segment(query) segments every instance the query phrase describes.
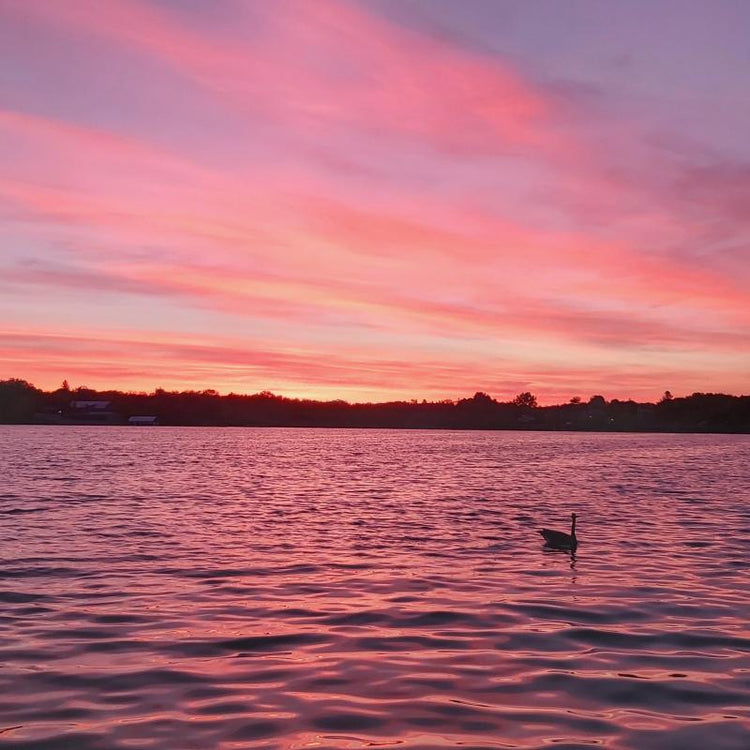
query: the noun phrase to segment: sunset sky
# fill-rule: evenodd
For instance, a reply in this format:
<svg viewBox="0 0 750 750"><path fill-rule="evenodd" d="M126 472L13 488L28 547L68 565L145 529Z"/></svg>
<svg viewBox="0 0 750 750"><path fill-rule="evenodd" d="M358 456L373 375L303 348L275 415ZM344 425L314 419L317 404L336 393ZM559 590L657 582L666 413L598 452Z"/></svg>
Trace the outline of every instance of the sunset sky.
<svg viewBox="0 0 750 750"><path fill-rule="evenodd" d="M750 3L738 0L209 0L0 0L0 378L21 377L47 389L61 384L143 390L188 388L363 400L461 398L482 389L502 401L529 389L545 404L600 393L609 398L657 399L666 388L679 396L697 391L750 393Z"/></svg>

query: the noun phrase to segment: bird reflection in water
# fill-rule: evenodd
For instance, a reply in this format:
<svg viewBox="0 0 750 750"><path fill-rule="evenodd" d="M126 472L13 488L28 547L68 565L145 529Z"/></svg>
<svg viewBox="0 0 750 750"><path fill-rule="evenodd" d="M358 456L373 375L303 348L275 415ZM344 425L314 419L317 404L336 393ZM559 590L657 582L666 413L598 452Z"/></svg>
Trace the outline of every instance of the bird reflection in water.
<svg viewBox="0 0 750 750"><path fill-rule="evenodd" d="M577 559L576 550L570 549L559 548L548 545L544 545L542 549L544 553L548 554L563 555L569 559L571 571L575 569Z"/></svg>

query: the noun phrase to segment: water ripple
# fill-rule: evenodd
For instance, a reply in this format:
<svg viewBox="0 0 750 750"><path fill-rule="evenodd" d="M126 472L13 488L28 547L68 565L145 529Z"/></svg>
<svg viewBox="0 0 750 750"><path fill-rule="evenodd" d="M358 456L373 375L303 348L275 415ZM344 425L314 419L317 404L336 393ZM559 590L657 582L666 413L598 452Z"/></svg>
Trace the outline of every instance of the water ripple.
<svg viewBox="0 0 750 750"><path fill-rule="evenodd" d="M249 748L280 749L402 748L406 750L603 747L612 750L748 750L750 746L750 552L746 543L750 520L750 440L745 436L712 436L373 431L2 427L0 469L4 480L0 511L0 748L77 750ZM564 528L571 509L579 512L581 544L575 555L543 549L536 529L545 524Z"/></svg>

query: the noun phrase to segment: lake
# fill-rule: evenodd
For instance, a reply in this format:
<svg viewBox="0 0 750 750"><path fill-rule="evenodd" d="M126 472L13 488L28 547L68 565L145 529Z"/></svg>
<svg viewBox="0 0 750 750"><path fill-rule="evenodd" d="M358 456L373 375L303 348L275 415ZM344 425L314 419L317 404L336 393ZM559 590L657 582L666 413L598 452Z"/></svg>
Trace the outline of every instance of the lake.
<svg viewBox="0 0 750 750"><path fill-rule="evenodd" d="M338 748L559 748L749 750L750 727L750 436L359 430L0 426L0 747L73 750L257 748L292 750ZM578 512L578 553L546 550L537 529L543 526L569 531L570 512Z"/></svg>

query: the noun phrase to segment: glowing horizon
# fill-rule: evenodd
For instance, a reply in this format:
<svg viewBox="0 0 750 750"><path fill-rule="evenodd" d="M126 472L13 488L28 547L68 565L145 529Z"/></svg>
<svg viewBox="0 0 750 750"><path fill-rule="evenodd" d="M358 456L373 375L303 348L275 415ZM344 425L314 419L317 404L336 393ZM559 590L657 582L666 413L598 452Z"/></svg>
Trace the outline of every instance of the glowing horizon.
<svg viewBox="0 0 750 750"><path fill-rule="evenodd" d="M217 1L209 5L171 0L79 0L56 4L33 0L0 0L0 36L4 57L0 101L0 210L3 216L0 258L0 378L22 377L47 390L62 383L124 390L197 389L359 401L460 398L481 390L502 401L529 389L545 404L592 396L655 401L664 391L750 393L750 148L744 132L750 100L743 73L750 61L743 33L750 9L728 2L694 3L676 15L668 2L605 5L587 0L566 4L425 0Z"/></svg>

